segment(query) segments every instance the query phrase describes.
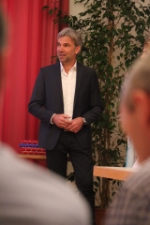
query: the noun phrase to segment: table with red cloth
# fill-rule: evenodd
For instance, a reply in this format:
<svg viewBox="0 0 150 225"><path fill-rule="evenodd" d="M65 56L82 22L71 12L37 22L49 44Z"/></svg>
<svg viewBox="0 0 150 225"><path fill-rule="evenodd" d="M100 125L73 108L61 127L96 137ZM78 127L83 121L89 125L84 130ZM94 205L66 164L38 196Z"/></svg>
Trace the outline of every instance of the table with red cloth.
<svg viewBox="0 0 150 225"><path fill-rule="evenodd" d="M19 157L33 161L41 165L46 166L46 153L45 149L41 148L39 148L38 143L38 141L36 140L22 140L21 142L20 140L19 146L20 148Z"/></svg>

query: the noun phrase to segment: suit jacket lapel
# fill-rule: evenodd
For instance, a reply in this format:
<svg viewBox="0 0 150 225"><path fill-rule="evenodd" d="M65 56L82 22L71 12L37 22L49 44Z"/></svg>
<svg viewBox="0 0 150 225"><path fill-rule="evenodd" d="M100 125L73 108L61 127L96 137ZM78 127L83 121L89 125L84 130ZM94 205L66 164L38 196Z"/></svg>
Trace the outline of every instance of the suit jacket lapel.
<svg viewBox="0 0 150 225"><path fill-rule="evenodd" d="M74 109L75 107L79 93L80 90L83 77L83 68L81 64L77 63L77 67L76 82L75 96L74 99Z"/></svg>
<svg viewBox="0 0 150 225"><path fill-rule="evenodd" d="M61 75L60 67L60 63L56 63L55 65L56 65L55 73L55 77L57 82L57 85L60 96L60 100L62 104L64 110L63 96L62 86Z"/></svg>

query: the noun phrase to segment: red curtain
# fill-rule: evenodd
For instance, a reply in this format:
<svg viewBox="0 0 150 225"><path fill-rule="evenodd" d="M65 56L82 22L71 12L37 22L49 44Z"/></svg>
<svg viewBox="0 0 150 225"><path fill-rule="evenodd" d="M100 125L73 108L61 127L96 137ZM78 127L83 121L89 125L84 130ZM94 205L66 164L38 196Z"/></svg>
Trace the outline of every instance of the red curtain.
<svg viewBox="0 0 150 225"><path fill-rule="evenodd" d="M27 108L35 81L40 67L51 63L50 57L56 55L56 50L57 34L59 30L59 25L53 22L55 15L48 15L48 10L42 11L42 6L48 5L52 8L55 6L60 9L64 13L68 13L69 4L68 0L7 0L3 0L4 10L5 10L9 20L9 24L10 36L9 34L10 52L9 57L7 62L6 87L4 94L4 99L2 107L2 113L0 116L0 136L2 141L7 143L14 147L18 152L19 150L18 144L22 140L35 140L38 136L38 131L39 121L28 113L28 109Z"/></svg>

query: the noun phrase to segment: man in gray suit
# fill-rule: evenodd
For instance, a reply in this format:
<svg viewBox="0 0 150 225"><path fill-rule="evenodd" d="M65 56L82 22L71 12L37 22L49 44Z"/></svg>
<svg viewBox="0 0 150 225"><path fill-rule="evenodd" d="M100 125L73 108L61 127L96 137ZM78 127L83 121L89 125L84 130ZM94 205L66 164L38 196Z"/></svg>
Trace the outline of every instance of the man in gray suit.
<svg viewBox="0 0 150 225"><path fill-rule="evenodd" d="M3 225L86 225L90 224L90 211L87 205L81 196L75 195L74 191L67 187L66 181L49 171L40 168L28 162L19 159L12 149L8 146L2 143L0 145L0 224ZM2 89L4 78L4 70L5 56L7 44L6 42L7 36L6 24L1 8L0 10L0 94L2 94Z"/></svg>

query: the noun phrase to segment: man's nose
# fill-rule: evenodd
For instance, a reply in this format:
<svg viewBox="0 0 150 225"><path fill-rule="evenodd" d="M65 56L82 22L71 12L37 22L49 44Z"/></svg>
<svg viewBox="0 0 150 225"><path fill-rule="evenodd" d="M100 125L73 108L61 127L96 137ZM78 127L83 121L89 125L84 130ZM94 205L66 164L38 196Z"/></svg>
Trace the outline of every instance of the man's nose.
<svg viewBox="0 0 150 225"><path fill-rule="evenodd" d="M64 48L62 47L64 46L59 46L58 49L58 51L62 52Z"/></svg>

